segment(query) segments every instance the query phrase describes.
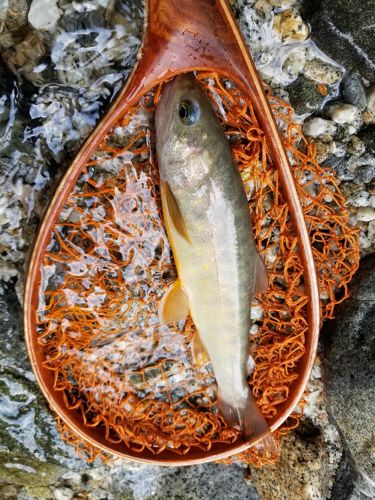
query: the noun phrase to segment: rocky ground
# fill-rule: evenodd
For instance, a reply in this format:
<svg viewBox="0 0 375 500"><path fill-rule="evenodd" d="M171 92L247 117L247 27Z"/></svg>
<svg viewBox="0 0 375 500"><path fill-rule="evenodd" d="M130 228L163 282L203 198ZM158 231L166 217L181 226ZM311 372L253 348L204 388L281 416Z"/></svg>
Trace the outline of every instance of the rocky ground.
<svg viewBox="0 0 375 500"><path fill-rule="evenodd" d="M375 167L375 10L372 0L304 0L231 0L232 7L263 79L271 85L274 91L292 104L307 136L316 144L320 161L336 170L351 213L351 223L360 226L362 256L366 255L352 289L352 298L339 309L337 321L325 326L322 333L323 342L310 381L308 405L300 428L284 440L282 457L276 466L259 469L211 464L188 468L167 469L141 466L119 460L104 465L97 463L89 466L76 457L73 450L61 441L29 366L24 345L22 325L22 288L28 253L41 214L48 201L52 188L131 70L141 38L143 2L134 0L90 0L69 2L64 0L6 0L0 3L0 252L0 319L0 499L90 499L205 498L324 499L362 499L375 497L374 382L374 336L370 325L374 323L374 299L375 193L374 187Z"/></svg>

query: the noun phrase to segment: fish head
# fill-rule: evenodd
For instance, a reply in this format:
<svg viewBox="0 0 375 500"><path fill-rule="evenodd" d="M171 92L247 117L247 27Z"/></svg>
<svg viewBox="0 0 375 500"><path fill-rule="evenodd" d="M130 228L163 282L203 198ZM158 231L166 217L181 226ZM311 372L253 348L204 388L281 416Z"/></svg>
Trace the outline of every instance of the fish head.
<svg viewBox="0 0 375 500"><path fill-rule="evenodd" d="M209 169L213 159L218 153L217 143L226 139L211 103L194 77L184 73L165 85L156 112L155 120L156 136L156 149L161 180L168 182L172 189L198 189L209 174Z"/></svg>

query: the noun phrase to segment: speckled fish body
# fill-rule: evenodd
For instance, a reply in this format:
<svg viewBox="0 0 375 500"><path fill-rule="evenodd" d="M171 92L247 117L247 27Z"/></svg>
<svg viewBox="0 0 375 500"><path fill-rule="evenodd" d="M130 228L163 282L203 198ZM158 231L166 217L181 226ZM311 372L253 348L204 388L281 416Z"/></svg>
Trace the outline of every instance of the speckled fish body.
<svg viewBox="0 0 375 500"><path fill-rule="evenodd" d="M268 428L254 402L247 383L248 341L250 326L250 300L261 280L265 281L264 268L257 253L253 236L247 200L242 181L232 156L231 149L211 104L193 77L184 75L171 82L164 90L156 113L157 155L160 174L163 211L167 230L178 272L178 282L174 287L172 300L168 296L162 307L167 311L164 320L175 320L190 312L201 342L211 361L218 386L220 409L230 425L240 427L247 435L263 432Z"/></svg>

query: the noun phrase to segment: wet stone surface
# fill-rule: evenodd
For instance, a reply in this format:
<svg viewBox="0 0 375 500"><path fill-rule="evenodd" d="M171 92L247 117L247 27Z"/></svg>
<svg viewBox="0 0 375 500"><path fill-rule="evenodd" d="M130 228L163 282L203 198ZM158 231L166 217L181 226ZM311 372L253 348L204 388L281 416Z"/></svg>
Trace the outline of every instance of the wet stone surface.
<svg viewBox="0 0 375 500"><path fill-rule="evenodd" d="M342 434L348 456L352 459L353 479L354 484L362 476L371 481L375 478L375 433L374 424L375 402L375 376L373 368L375 361L375 259L373 255L364 259L360 270L353 281L351 289L351 300L344 303L338 308L336 320L327 325L324 337L325 343L325 351L324 374L326 386L326 393L329 412Z"/></svg>
<svg viewBox="0 0 375 500"><path fill-rule="evenodd" d="M237 465L228 466L213 464L187 468L167 469L139 465L119 460L87 465L60 438L51 415L38 388L28 362L23 335L21 302L25 267L42 211L48 203L52 189L131 71L140 44L143 18L143 2L135 0L50 1L47 9L45 0L7 0L0 4L0 343L0 499L130 499L165 498L208 499L212 498L277 499L374 498L372 452L373 443L365 418L370 413L369 380L365 371L372 351L365 328L369 321L369 294L347 303L346 322L329 334L332 344L325 352L336 360L339 350L347 361L326 366L329 416L324 398L324 386L321 365L325 355L319 354L311 377L306 415L300 429L284 438L282 458L276 466L248 471ZM373 253L375 249L374 131L375 117L374 26L373 1L231 0L231 4L261 75L276 94L294 104L306 134L316 144L323 163L336 169L342 191L347 197L352 223L360 225L362 254ZM366 405L359 416L351 409L360 407ZM355 348L351 357L346 350L348 345ZM359 369L344 370L358 362ZM358 422L348 423L348 418L358 418Z"/></svg>
<svg viewBox="0 0 375 500"><path fill-rule="evenodd" d="M375 47L373 42L375 31L375 12L372 0L326 0L322 1L304 0L304 11L305 19L311 23L312 31L311 36L322 50L348 69L355 70L370 81L375 81Z"/></svg>

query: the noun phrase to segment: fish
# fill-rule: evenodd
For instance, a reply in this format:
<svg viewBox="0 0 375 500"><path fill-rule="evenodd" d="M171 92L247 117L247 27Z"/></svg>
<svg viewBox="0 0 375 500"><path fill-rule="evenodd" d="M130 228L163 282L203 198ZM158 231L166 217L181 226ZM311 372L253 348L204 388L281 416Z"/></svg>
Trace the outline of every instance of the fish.
<svg viewBox="0 0 375 500"><path fill-rule="evenodd" d="M160 323L165 324L182 320L190 314L196 328L192 344L193 361L199 366L211 361L218 388L218 407L228 425L241 431L246 439L263 435L263 442L269 448L274 449L269 427L254 399L247 380L251 299L258 291L268 289L268 278L264 264L256 249L248 203L243 183L229 144L211 103L195 77L190 74L182 74L166 84L162 91L155 115L156 154L159 171L163 218L174 259L178 278L164 294L158 305Z"/></svg>

